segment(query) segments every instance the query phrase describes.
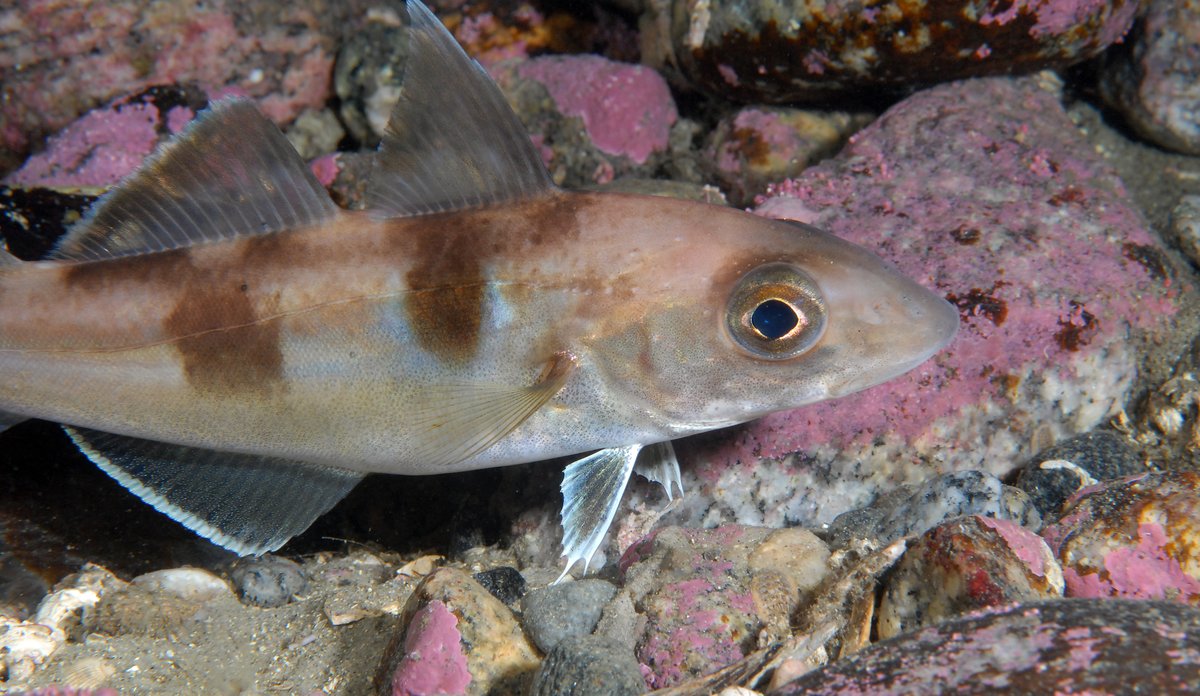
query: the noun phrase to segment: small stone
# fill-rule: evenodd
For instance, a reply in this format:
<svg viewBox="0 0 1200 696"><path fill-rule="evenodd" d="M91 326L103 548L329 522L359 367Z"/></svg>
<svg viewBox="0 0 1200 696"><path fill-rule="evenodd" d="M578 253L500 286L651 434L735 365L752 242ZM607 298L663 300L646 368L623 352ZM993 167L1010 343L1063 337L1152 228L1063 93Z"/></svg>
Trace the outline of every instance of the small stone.
<svg viewBox="0 0 1200 696"><path fill-rule="evenodd" d="M844 548L853 538L868 538L887 545L903 536L923 533L944 520L965 515L978 515L1015 521L1022 526L1036 528L1040 526L1040 514L1024 491L1003 484L991 474L977 471L965 471L935 477L917 487L907 486L899 488L883 496L867 509L843 514L834 520L826 534L833 548Z"/></svg>
<svg viewBox="0 0 1200 696"><path fill-rule="evenodd" d="M440 688L456 687L462 680L456 676L448 686L435 687L433 691L421 691L414 684L441 679L440 673L429 676L421 665L421 645L426 644L439 655L440 664L458 675L459 653L464 656L469 683L461 689L446 692L481 696L492 693L524 693L538 665L537 651L526 637L512 612L467 573L453 568L439 568L423 580L410 596L402 613L406 617L404 633L395 636L385 652L378 683L386 685L381 695L435 693Z"/></svg>
<svg viewBox="0 0 1200 696"><path fill-rule="evenodd" d="M1055 694L1192 693L1200 679L1200 610L1180 604L1155 601L1067 600L1057 599L1017 605L974 614L874 644L849 657L810 672L771 692L783 696L832 696L940 693L973 694Z"/></svg>
<svg viewBox="0 0 1200 696"><path fill-rule="evenodd" d="M308 160L334 152L345 134L344 128L330 109L313 110L309 109L301 113L286 133L286 137L303 159Z"/></svg>
<svg viewBox="0 0 1200 696"><path fill-rule="evenodd" d="M1193 264L1200 265L1200 195L1183 195L1171 213L1171 221L1168 237L1172 242Z"/></svg>
<svg viewBox="0 0 1200 696"><path fill-rule="evenodd" d="M775 107L748 107L721 119L713 132L706 149L707 163L736 206L751 205L754 197L766 191L767 184L799 175L805 168L835 153L853 132L871 121L870 115L806 110Z"/></svg>
<svg viewBox="0 0 1200 696"><path fill-rule="evenodd" d="M288 559L270 555L240 560L231 571L230 575L243 601L252 605L269 608L283 606L307 589L308 583L306 574L300 565Z"/></svg>
<svg viewBox="0 0 1200 696"><path fill-rule="evenodd" d="M397 13L389 9L372 13L364 27L347 38L339 49L333 71L333 87L341 102L339 115L352 136L365 146L375 146L383 135L391 108L399 98L408 46L406 29Z"/></svg>
<svg viewBox="0 0 1200 696"><path fill-rule="evenodd" d="M1061 597L1063 590L1062 571L1050 550L1038 535L1010 521L971 516L947 521L927 532L913 542L886 581L876 619L879 639L884 639L941 622L978 609L1016 602Z"/></svg>
<svg viewBox="0 0 1200 696"><path fill-rule="evenodd" d="M134 578L130 583L152 593L172 595L181 599L198 602L206 602L217 598L232 597L232 589L227 581L206 570L197 568L175 568L150 572Z"/></svg>
<svg viewBox="0 0 1200 696"><path fill-rule="evenodd" d="M534 679L530 693L534 696L638 696L647 690L638 663L628 649L609 639L597 636L580 635L563 638L548 654Z"/></svg>
<svg viewBox="0 0 1200 696"><path fill-rule="evenodd" d="M1062 565L1068 597L1121 597L1141 599L1171 599L1200 607L1200 473L1190 471L1150 473L1118 480L1081 491L1069 501L1061 519L1041 532Z"/></svg>
<svg viewBox="0 0 1200 696"><path fill-rule="evenodd" d="M505 566L477 573L473 576L490 594L509 606L513 606L526 594L526 580L517 569Z"/></svg>
<svg viewBox="0 0 1200 696"><path fill-rule="evenodd" d="M471 678L456 616L448 610L443 602L435 600L427 604L416 612L407 629L404 644L404 655L391 680L391 696L424 696L430 694L442 694L453 695L466 694Z"/></svg>
<svg viewBox="0 0 1200 696"><path fill-rule="evenodd" d="M611 582L599 579L584 579L573 582L563 583L533 590L526 595L522 602L525 629L541 650L547 654L564 638L589 635L596 628L605 606L618 591Z"/></svg>
<svg viewBox="0 0 1200 696"><path fill-rule="evenodd" d="M1081 488L1098 482L1138 473L1144 469L1140 458L1125 438L1115 432L1097 430L1068 439L1040 452L1021 467L1014 485L1028 494L1032 501L1044 517L1056 517L1067 498Z"/></svg>

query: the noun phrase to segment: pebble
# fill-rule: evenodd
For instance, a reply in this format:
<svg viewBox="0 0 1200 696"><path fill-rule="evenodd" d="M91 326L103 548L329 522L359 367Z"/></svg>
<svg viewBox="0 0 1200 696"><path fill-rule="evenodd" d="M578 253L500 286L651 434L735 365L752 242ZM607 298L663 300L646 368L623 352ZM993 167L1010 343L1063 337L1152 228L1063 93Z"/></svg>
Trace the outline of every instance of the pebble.
<svg viewBox="0 0 1200 696"><path fill-rule="evenodd" d="M1114 431L1097 430L1076 436L1045 449L1023 464L1018 471L1014 486L1026 492L1043 516L1048 519L1057 516L1068 497L1083 487L1120 477L1135 474L1145 470L1141 459L1126 438Z"/></svg>
<svg viewBox="0 0 1200 696"><path fill-rule="evenodd" d="M1059 599L1010 606L966 616L870 646L855 655L810 672L771 692L780 696L835 696L934 693L977 694L1125 694L1132 690L1148 694L1191 693L1200 681L1200 609L1167 602L1131 602Z"/></svg>
<svg viewBox="0 0 1200 696"><path fill-rule="evenodd" d="M1194 264L1200 266L1200 195L1192 194L1182 196L1172 211L1168 237L1177 248Z"/></svg>
<svg viewBox="0 0 1200 696"><path fill-rule="evenodd" d="M378 682L391 685L391 695L446 692L454 694L525 693L539 664L537 650L527 639L512 611L468 574L455 568L439 568L425 578L412 594L403 612L406 619L401 633L394 637L384 656ZM443 667L430 675L421 662L421 655L437 655ZM447 671L453 678L431 691L427 690L431 679L440 680ZM465 675L459 670L465 664Z"/></svg>
<svg viewBox="0 0 1200 696"><path fill-rule="evenodd" d="M362 28L350 35L338 50L333 72L333 88L339 99L339 117L351 136L364 146L374 147L383 136L391 109L400 96L404 65L407 58L407 34L399 15L393 10L385 10L367 14L368 20Z"/></svg>
<svg viewBox="0 0 1200 696"><path fill-rule="evenodd" d="M523 621L525 629L543 653L548 653L565 638L589 635L595 630L605 606L617 592L617 588L606 580L590 578L536 589L528 593L522 601Z"/></svg>
<svg viewBox="0 0 1200 696"><path fill-rule="evenodd" d="M307 575L302 567L295 562L278 556L265 555L257 558L249 558L238 561L230 572L231 577L243 601L256 606L267 608L283 606L305 591L308 585Z"/></svg>
<svg viewBox="0 0 1200 696"><path fill-rule="evenodd" d="M903 557L888 576L882 592L876 619L877 635L884 639L941 622L975 610L1012 603L1062 597L1063 575L1057 561L1043 540L1034 533L1010 521L973 516L949 520L926 532L910 544Z"/></svg>
<svg viewBox="0 0 1200 696"><path fill-rule="evenodd" d="M474 574L474 579L482 585L491 594L505 604L512 607L526 595L527 584L523 575L514 567L504 566Z"/></svg>
<svg viewBox="0 0 1200 696"><path fill-rule="evenodd" d="M234 596L229 582L204 569L184 567L154 571L135 577L130 583L148 592L169 595L192 602L205 602L215 599Z"/></svg>
<svg viewBox="0 0 1200 696"><path fill-rule="evenodd" d="M1200 125L1194 115L1200 110L1200 3L1195 0L1158 0L1149 4L1140 28L1133 33L1128 49L1117 53L1109 60L1100 82L1101 93L1138 133L1157 145L1186 154L1200 155Z"/></svg>
<svg viewBox="0 0 1200 696"><path fill-rule="evenodd" d="M1068 597L1122 597L1140 599L1171 599L1200 607L1200 473L1192 471L1148 473L1081 490L1069 502L1062 518L1041 532L1062 565Z"/></svg>
<svg viewBox="0 0 1200 696"><path fill-rule="evenodd" d="M825 534L832 548L844 548L854 539L872 539L883 546L909 534L921 534L945 520L965 515L979 515L1013 521L1022 526L1037 529L1040 525L1040 514L1025 492L1004 484L992 474L978 471L963 471L935 477L918 486L902 486L882 496L872 506L842 514L834 520Z"/></svg>
<svg viewBox="0 0 1200 696"><path fill-rule="evenodd" d="M530 692L531 696L638 696L647 690L638 664L628 647L608 638L586 635L577 635L564 638L548 653L535 677Z"/></svg>

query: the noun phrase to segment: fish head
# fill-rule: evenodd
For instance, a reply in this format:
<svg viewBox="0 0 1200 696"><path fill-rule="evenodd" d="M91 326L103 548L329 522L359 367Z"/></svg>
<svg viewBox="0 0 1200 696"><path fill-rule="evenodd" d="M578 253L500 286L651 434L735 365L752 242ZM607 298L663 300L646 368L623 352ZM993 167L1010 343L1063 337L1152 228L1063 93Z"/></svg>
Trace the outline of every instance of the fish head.
<svg viewBox="0 0 1200 696"><path fill-rule="evenodd" d="M631 299L617 314L609 339L597 358L609 375L624 384L627 398L640 400L644 410L680 433L695 432L752 420L766 414L845 395L882 383L916 367L949 343L957 331L958 313L955 307L866 249L805 224L767 219L718 207L684 203L668 223L658 216L651 224L662 243L643 256L629 276Z"/></svg>

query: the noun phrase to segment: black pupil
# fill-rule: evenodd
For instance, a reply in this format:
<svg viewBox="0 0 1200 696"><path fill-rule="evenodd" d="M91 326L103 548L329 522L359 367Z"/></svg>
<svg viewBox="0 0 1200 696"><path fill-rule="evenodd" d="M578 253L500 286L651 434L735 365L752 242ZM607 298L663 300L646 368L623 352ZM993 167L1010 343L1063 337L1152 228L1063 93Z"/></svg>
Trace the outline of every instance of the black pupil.
<svg viewBox="0 0 1200 696"><path fill-rule="evenodd" d="M794 329L800 321L796 312L788 303L775 299L770 299L759 304L752 313L750 321L752 326L767 339L774 340L782 337Z"/></svg>

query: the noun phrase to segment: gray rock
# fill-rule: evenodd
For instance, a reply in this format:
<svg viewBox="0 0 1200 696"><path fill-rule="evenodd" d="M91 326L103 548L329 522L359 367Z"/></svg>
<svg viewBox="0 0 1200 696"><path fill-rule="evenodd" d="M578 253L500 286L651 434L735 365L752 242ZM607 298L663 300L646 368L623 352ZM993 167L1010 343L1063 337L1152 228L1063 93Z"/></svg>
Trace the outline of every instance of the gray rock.
<svg viewBox="0 0 1200 696"><path fill-rule="evenodd" d="M306 574L300 565L289 559L268 555L257 558L251 558L240 560L231 571L230 575L242 599L246 603L262 607L278 607L289 603L294 597L307 589L308 583Z"/></svg>
<svg viewBox="0 0 1200 696"><path fill-rule="evenodd" d="M523 599L524 624L526 631L544 653L548 653L564 638L589 635L598 624L604 607L616 593L616 587L607 581L596 579L585 579L574 582L550 586L529 592Z"/></svg>
<svg viewBox="0 0 1200 696"><path fill-rule="evenodd" d="M1019 471L1014 485L1028 494L1032 501L1044 517L1056 516L1068 497L1084 486L1145 471L1137 453L1124 437L1115 432L1097 430L1068 439L1042 451L1025 463Z"/></svg>
<svg viewBox="0 0 1200 696"><path fill-rule="evenodd" d="M1110 61L1100 85L1105 100L1123 114L1131 126L1146 138L1166 148L1193 155L1200 155L1200 123L1195 116L1200 107L1200 37L1200 3L1195 0L1162 0L1148 4L1147 15L1132 37L1127 50L1120 52Z"/></svg>
<svg viewBox="0 0 1200 696"><path fill-rule="evenodd" d="M535 677L530 693L534 696L637 696L647 691L639 666L628 648L606 638L585 635L565 638L548 654Z"/></svg>
<svg viewBox="0 0 1200 696"><path fill-rule="evenodd" d="M832 548L843 548L854 538L871 538L885 545L906 535L924 533L944 520L965 515L977 515L1010 520L1034 529L1041 527L1041 515L1025 492L1004 484L990 474L978 471L963 471L935 477L916 487L904 486L881 497L865 509L850 511L836 517L825 534Z"/></svg>
<svg viewBox="0 0 1200 696"><path fill-rule="evenodd" d="M519 571L512 567L504 566L474 574L474 579L482 585L490 594L511 607L526 594L526 581Z"/></svg>
<svg viewBox="0 0 1200 696"><path fill-rule="evenodd" d="M342 45L337 57L334 70L334 88L341 102L339 114L350 134L364 145L373 146L378 143L384 131L391 107L399 97L403 76L403 67L407 58L407 36L400 2L394 0L377 9L363 29L355 33Z"/></svg>

